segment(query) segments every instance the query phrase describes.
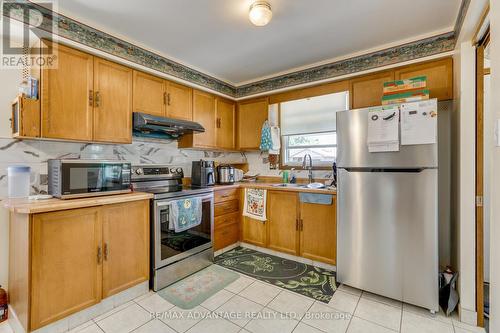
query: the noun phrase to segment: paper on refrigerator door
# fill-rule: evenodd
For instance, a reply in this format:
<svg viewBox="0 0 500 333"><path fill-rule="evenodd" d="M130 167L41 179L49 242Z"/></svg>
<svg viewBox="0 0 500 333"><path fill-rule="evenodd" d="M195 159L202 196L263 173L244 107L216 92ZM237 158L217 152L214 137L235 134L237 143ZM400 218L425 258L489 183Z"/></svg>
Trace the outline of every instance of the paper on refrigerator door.
<svg viewBox="0 0 500 333"><path fill-rule="evenodd" d="M384 107L370 108L368 114L368 136L367 141L369 152L384 152L399 151L399 119L400 115L398 106L386 106Z"/></svg>
<svg viewBox="0 0 500 333"><path fill-rule="evenodd" d="M407 103L401 104L401 145L407 145L433 144L437 143L437 99L412 103Z"/></svg>

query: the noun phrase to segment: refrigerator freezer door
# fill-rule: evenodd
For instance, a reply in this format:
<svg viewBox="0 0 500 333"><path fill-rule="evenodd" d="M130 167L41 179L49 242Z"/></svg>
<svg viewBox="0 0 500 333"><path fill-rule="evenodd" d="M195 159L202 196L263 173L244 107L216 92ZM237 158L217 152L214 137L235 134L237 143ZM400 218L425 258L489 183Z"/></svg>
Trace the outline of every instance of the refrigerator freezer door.
<svg viewBox="0 0 500 333"><path fill-rule="evenodd" d="M419 172L350 172L344 169L339 169L338 200L338 210L337 271L338 281L344 284L437 311L438 305L437 179L437 169L425 169Z"/></svg>
<svg viewBox="0 0 500 333"><path fill-rule="evenodd" d="M400 151L396 152L386 152L370 153L368 150L367 140L368 124L368 109L353 110L337 112L336 127L337 125L337 164L339 168L347 168L351 167L362 168L412 168L437 167L438 163L437 144L418 145L406 146L400 146Z"/></svg>

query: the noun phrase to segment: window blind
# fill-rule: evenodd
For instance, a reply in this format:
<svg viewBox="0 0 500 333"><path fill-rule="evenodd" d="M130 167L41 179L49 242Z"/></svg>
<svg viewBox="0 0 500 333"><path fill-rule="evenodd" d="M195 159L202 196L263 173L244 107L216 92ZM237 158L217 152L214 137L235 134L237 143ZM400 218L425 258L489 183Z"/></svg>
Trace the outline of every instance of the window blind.
<svg viewBox="0 0 500 333"><path fill-rule="evenodd" d="M349 100L349 91L341 92L281 103L280 119L281 131L282 135L293 135L310 133L329 132L336 130L336 111L348 110Z"/></svg>

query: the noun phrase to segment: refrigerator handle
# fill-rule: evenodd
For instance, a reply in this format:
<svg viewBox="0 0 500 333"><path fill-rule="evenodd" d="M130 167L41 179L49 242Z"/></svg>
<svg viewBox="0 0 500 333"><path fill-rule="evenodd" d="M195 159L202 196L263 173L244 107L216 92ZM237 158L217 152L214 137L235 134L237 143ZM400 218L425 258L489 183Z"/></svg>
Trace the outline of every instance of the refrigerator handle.
<svg viewBox="0 0 500 333"><path fill-rule="evenodd" d="M392 168L394 169L388 168L343 168L345 171L350 172L358 172L385 173L419 173L427 169L438 169L436 168Z"/></svg>

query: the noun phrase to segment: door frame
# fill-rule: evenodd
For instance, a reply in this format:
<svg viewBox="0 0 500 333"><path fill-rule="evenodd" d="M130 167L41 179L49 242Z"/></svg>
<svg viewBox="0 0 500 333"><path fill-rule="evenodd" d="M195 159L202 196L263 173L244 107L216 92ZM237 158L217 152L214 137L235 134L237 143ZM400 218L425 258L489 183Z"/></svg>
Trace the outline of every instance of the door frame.
<svg viewBox="0 0 500 333"><path fill-rule="evenodd" d="M476 299L477 325L484 328L484 209L483 205L484 191L484 76L488 74L484 68L484 52L486 47L490 41L489 26L483 37L478 41L476 49L476 120L475 131L476 135L475 144L475 199L476 197L475 210L476 242Z"/></svg>

